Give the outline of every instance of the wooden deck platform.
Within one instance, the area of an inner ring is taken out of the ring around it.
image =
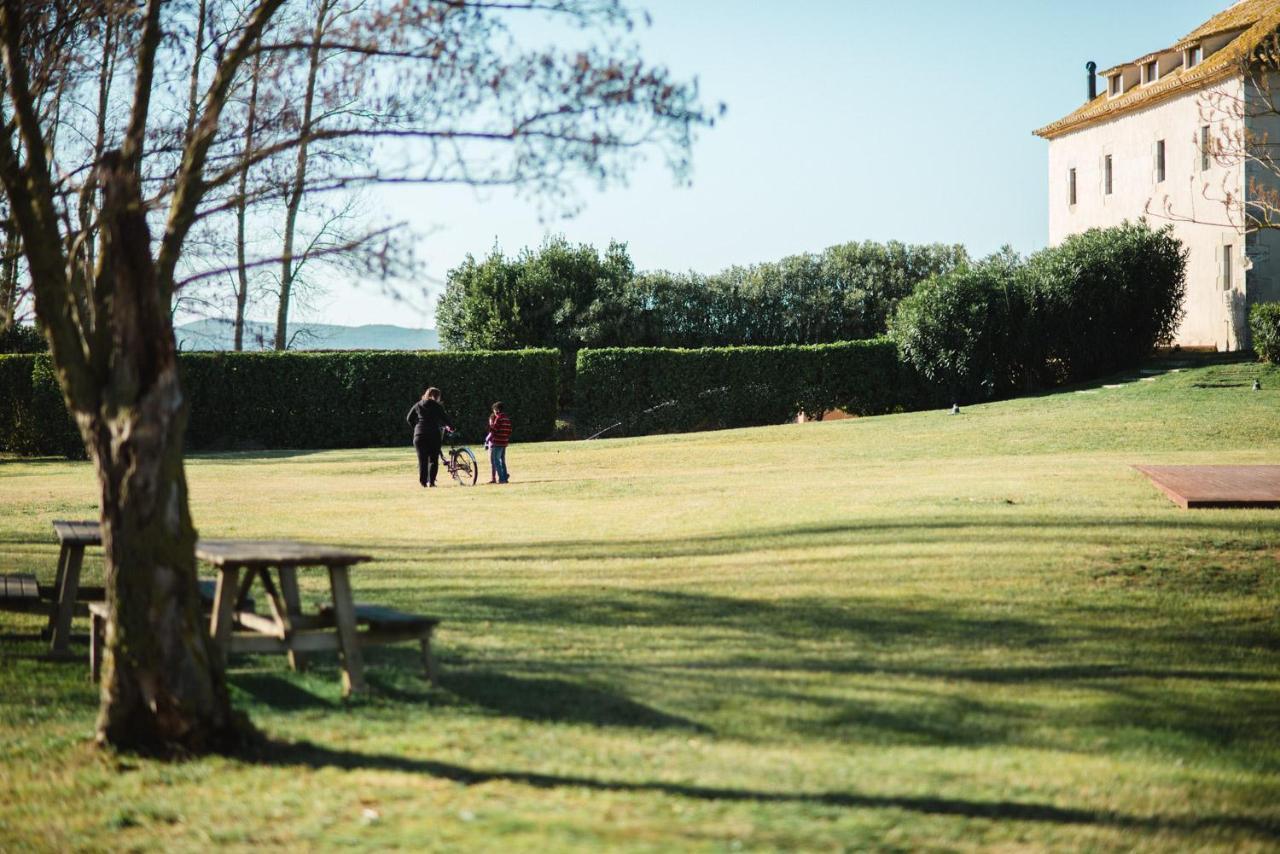
[[[1137,466],[1133,467],[1145,475],[1173,501],[1184,509],[1211,508],[1280,508],[1280,465],[1158,466]]]

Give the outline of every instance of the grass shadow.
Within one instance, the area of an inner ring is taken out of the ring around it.
[[[257,703],[279,711],[330,710],[340,708],[339,704],[305,690],[285,676],[265,673],[234,672],[229,675],[228,681],[233,689],[246,695]]]
[[[1172,815],[1140,815],[1030,801],[988,800],[921,795],[883,795],[844,791],[794,792],[708,786],[653,780],[634,781],[511,770],[485,770],[432,760],[331,749],[307,742],[273,742],[244,757],[247,761],[274,766],[398,772],[448,780],[468,786],[497,782],[515,784],[540,789],[568,788],[610,793],[649,794],[721,803],[800,804],[832,809],[888,809],[928,815],[1007,821],[1020,821],[1158,832],[1192,833],[1202,831],[1227,831],[1269,841],[1280,840],[1280,820],[1240,814]]]
[[[683,729],[698,732],[709,732],[708,728],[688,719],[665,713],[615,693],[577,681],[555,678],[518,676],[488,671],[465,671],[446,674],[441,684],[455,697],[467,704],[480,707],[494,713],[531,721],[585,724],[600,727],[633,727],[651,729]]]

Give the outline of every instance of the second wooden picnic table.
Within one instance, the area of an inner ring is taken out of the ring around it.
[[[219,570],[209,630],[216,650],[223,656],[232,653],[287,652],[291,666],[299,670],[304,664],[303,653],[310,651],[337,650],[341,658],[344,695],[365,691],[363,664],[355,607],[349,575],[349,567],[371,560],[370,556],[328,546],[288,541],[260,540],[199,540],[195,555]],[[329,577],[332,608],[314,616],[302,614],[297,572],[300,568],[326,568]],[[267,616],[238,608],[257,579],[267,594],[271,615]]]

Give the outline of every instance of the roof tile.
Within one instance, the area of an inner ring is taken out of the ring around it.
[[[1176,45],[1175,49],[1195,44],[1203,38],[1247,27],[1238,37],[1194,67],[1176,69],[1154,83],[1136,88],[1114,99],[1104,92],[1066,116],[1035,131],[1035,135],[1045,138],[1052,138],[1094,123],[1136,110],[1226,78],[1237,68],[1240,60],[1280,28],[1280,0],[1241,0],[1233,6],[1210,19]]]

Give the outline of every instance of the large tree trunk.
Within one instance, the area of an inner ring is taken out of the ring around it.
[[[104,160],[102,241],[99,276],[112,291],[111,333],[118,345],[99,408],[75,413],[99,477],[109,613],[97,741],[124,749],[165,753],[222,750],[233,747],[250,730],[233,715],[219,661],[210,653],[206,623],[201,619],[194,552],[196,534],[189,511],[182,452],[187,407],[179,383],[176,350],[168,304],[156,275],[137,174],[110,152]]]
[[[221,671],[209,648],[207,623],[200,614],[194,551],[196,535],[190,514],[182,456],[185,409],[175,364],[165,365],[156,381],[134,407],[90,426],[94,436],[93,457],[100,484],[108,603],[110,611],[97,733],[98,742],[122,749],[164,752],[226,750],[240,738]]]

